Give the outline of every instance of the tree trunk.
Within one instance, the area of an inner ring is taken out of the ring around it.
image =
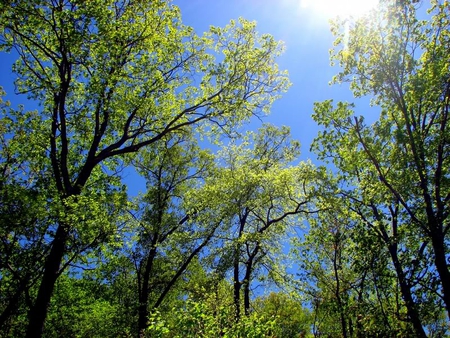
[[[145,329],[147,328],[149,311],[148,313],[149,283],[151,271],[152,273],[153,262],[156,255],[156,243],[152,243],[152,247],[147,258],[142,284],[140,288],[141,292],[139,295],[139,306],[138,331],[139,337],[145,337]]]
[[[443,298],[448,317],[450,320],[450,273],[448,269],[446,258],[444,239],[444,236],[441,231],[434,231],[431,235],[431,239],[434,251],[434,262],[441,281],[441,284],[443,292]]]
[[[336,281],[335,295],[338,306],[342,332],[342,337],[346,338],[348,337],[347,332],[347,324],[344,309],[342,302],[341,295],[340,278],[338,270],[339,262],[338,263],[339,255],[338,249],[339,250],[341,249],[339,241],[339,232],[335,234],[334,243],[334,247],[333,266],[334,274]]]
[[[255,248],[249,256],[247,261],[246,264],[246,268],[243,285],[244,287],[244,308],[245,314],[247,317],[250,313],[250,289],[251,275],[253,271],[253,266],[255,262],[256,257],[259,252],[260,248],[260,244],[258,243],[257,243]]]
[[[389,245],[389,250],[396,272],[403,300],[404,300],[407,311],[408,316],[413,326],[415,333],[415,337],[426,338],[427,336],[424,330],[418,313],[416,307],[416,305],[412,296],[410,287],[408,284],[400,262],[398,258],[397,251],[397,247],[394,243],[393,245]]]
[[[29,323],[27,328],[26,337],[29,338],[40,338],[43,333],[44,325],[48,309],[55,284],[60,272],[60,268],[63,256],[64,256],[66,243],[67,242],[68,234],[63,225],[60,224],[57,229],[50,253],[46,260],[42,279],[35,302],[29,313]]]
[[[247,269],[247,270],[243,284],[244,288],[244,312],[247,317],[250,313],[250,285],[251,269]]]
[[[26,283],[22,280],[19,286],[16,290],[13,296],[9,299],[8,304],[0,315],[0,329],[1,329],[10,317],[14,314],[15,314],[19,306],[20,297],[24,292]]]
[[[239,279],[239,253],[237,248],[236,251],[234,260],[233,279],[233,286],[234,292],[233,299],[235,307],[235,319],[237,323],[240,319],[240,293],[241,285],[242,285]]]
[[[234,255],[233,270],[233,286],[234,292],[233,299],[235,307],[235,319],[237,323],[240,319],[241,315],[240,308],[240,292],[242,284],[239,278],[240,253],[240,248],[239,244],[236,244]],[[250,211],[246,207],[242,215],[239,215],[239,229],[238,238],[239,240],[242,236],[246,224],[246,220]]]

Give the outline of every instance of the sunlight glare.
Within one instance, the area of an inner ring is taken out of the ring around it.
[[[346,18],[350,17],[357,18],[364,15],[366,13],[377,6],[380,0],[300,0],[301,7],[310,9],[328,18],[333,18],[338,16],[342,18]]]

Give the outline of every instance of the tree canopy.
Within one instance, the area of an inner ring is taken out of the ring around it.
[[[405,320],[415,336],[425,337],[428,325],[434,325],[444,309],[450,319],[449,305],[448,230],[448,210],[450,194],[448,187],[448,142],[449,84],[448,51],[449,5],[432,0],[428,19],[422,20],[418,18],[418,2],[385,2],[381,3],[379,10],[356,22],[349,32],[343,32],[343,22],[337,22],[333,29],[337,37],[338,48],[332,53],[332,60],[338,62],[342,70],[335,78],[334,82],[348,82],[355,96],[371,95],[373,104],[381,108],[380,117],[371,125],[365,123],[364,117],[355,115],[354,105],[345,101],[334,104],[332,100],[316,103],[313,118],[324,127],[312,146],[322,158],[336,167],[337,195],[344,199],[351,213],[347,217],[357,222],[352,228],[352,240],[362,241],[363,245],[385,248],[378,255],[388,254],[384,269],[391,272],[397,284],[406,314]]]
[[[300,161],[300,144],[290,133],[297,126],[243,125],[269,114],[272,104],[291,86],[286,72],[279,69],[276,62],[284,47],[269,34],[258,34],[255,21],[233,20],[224,27],[212,27],[201,35],[182,23],[180,9],[167,0],[147,1],[10,0],[0,3],[0,51],[14,56],[15,93],[25,104],[13,107],[0,89],[0,331],[4,337],[321,337],[447,337],[450,314],[449,223],[450,179],[449,175],[450,39],[450,7],[447,1],[430,0],[427,14],[422,1],[381,1],[378,7],[361,18],[334,19],[330,28],[336,39],[330,60],[340,68],[332,82],[348,85],[356,99],[367,95],[381,114],[369,117],[359,105],[335,98],[315,103],[312,116],[321,129],[310,147],[319,159]],[[142,193],[132,197],[125,181],[130,172],[143,179]]]

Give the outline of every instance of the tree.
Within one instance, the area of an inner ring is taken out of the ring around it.
[[[55,290],[49,308],[48,316],[46,322],[45,337],[74,337],[78,336],[91,337],[104,337],[123,336],[131,333],[126,324],[129,324],[124,319],[121,312],[121,306],[126,304],[120,304],[119,297],[113,293],[114,288],[112,286],[98,283],[96,280],[90,279],[85,276],[82,278],[68,274],[64,274],[56,281]],[[124,287],[120,291],[126,293]]]
[[[423,310],[425,304],[435,304],[434,311],[438,313],[445,308],[450,319],[450,273],[447,262],[448,252],[448,212],[450,195],[448,171],[449,99],[449,88],[448,49],[449,7],[447,2],[431,1],[430,16],[427,20],[418,20],[417,2],[392,3],[388,1],[382,3],[379,10],[364,18],[353,23],[348,30],[344,29],[345,22],[337,22],[332,30],[337,36],[336,45],[341,46],[332,53],[332,60],[338,61],[343,70],[335,77],[335,82],[348,81],[355,96],[371,95],[373,104],[381,108],[380,118],[370,126],[365,123],[363,118],[353,116],[354,105],[340,102],[335,107],[331,101],[316,103],[314,119],[325,128],[319,135],[313,147],[322,159],[329,159],[337,168],[339,177],[343,185],[342,196],[352,201],[353,209],[384,245],[390,256],[409,318],[417,336],[425,337],[424,324],[427,312]],[[433,268],[428,268],[428,261],[433,261]]]
[[[11,118],[2,118],[0,130],[0,160],[0,263],[1,279],[0,288],[0,326],[4,332],[14,331],[13,317],[17,319],[26,312],[30,304],[30,291],[41,276],[42,262],[42,253],[48,248],[43,239],[44,234],[41,230],[51,223],[49,211],[42,207],[46,200],[45,186],[48,182],[48,175],[39,177],[35,171],[27,166],[27,159],[21,153],[22,145],[27,143],[25,135],[31,126],[26,124],[30,119],[30,114],[23,114],[22,110],[11,112]],[[1,108],[4,113],[10,109],[9,102],[5,102],[0,99]],[[13,118],[16,118],[23,123],[18,129],[13,128]],[[13,131],[15,136],[8,137]]]
[[[311,322],[311,315],[309,311],[303,308],[301,302],[283,293],[279,293],[271,292],[267,297],[260,297],[254,300],[254,304],[255,312],[261,317],[267,320],[273,321],[272,336],[290,338],[309,337]]]
[[[289,165],[299,154],[299,144],[290,138],[290,131],[288,127],[277,128],[271,125],[265,125],[256,133],[249,132],[240,143],[232,143],[220,151],[220,161],[223,165],[212,178],[212,191],[222,203],[218,206],[223,209],[225,232],[221,246],[221,258],[216,264],[216,268],[223,271],[232,271],[233,287],[236,320],[240,321],[242,304],[245,315],[250,315],[251,309],[250,305],[252,284],[258,276],[267,275],[273,280],[279,279],[277,273],[282,272],[282,265],[276,257],[283,249],[280,244],[292,225],[298,222],[299,215],[313,212],[311,206],[314,194],[314,184],[321,179],[321,175],[311,163],[302,163],[297,166]]]
[[[327,335],[345,337],[386,336],[409,336],[413,334],[412,327],[405,315],[407,309],[401,299],[401,294],[398,288],[399,283],[395,267],[386,244],[381,236],[356,213],[352,210],[354,201],[348,200],[338,193],[335,198],[328,197],[321,201],[322,211],[308,218],[309,230],[302,239],[296,238],[294,249],[301,269],[299,285],[313,308],[314,330],[315,335]],[[410,255],[403,255],[402,264],[409,259]]]
[[[36,167],[38,173],[51,173],[49,188],[53,193],[47,199],[49,208],[56,210],[52,230],[47,230],[44,237],[51,243],[45,255],[38,291],[29,314],[28,337],[41,337],[47,311],[56,281],[64,268],[90,243],[95,246],[98,240],[114,230],[108,228],[112,223],[106,222],[100,227],[92,224],[101,220],[102,203],[120,200],[121,182],[115,174],[138,150],[152,145],[169,134],[182,132],[203,121],[201,132],[207,132],[214,136],[220,130],[231,134],[235,126],[253,116],[267,113],[271,103],[288,85],[287,77],[277,69],[273,59],[281,53],[281,45],[268,35],[258,36],[255,31],[255,24],[244,20],[233,22],[223,29],[214,27],[202,37],[196,36],[190,28],[182,25],[179,10],[166,1],[58,1],[42,0],[30,2],[13,0],[0,4],[1,47],[5,51],[14,51],[18,58],[14,66],[17,92],[24,94],[39,104],[38,113],[30,117],[35,129],[28,131],[28,137],[36,142],[28,153],[29,167]],[[87,207],[90,211],[90,221],[82,216]],[[118,203],[108,216],[123,209]]]
[[[140,336],[144,336],[144,332],[148,325],[149,310],[154,310],[160,305],[167,294],[188,267],[193,258],[197,256],[208,243],[214,231],[195,228],[195,213],[200,212],[200,208],[194,213],[184,208],[185,203],[184,199],[190,189],[194,189],[205,176],[211,171],[212,157],[207,151],[201,150],[196,144],[192,136],[183,136],[162,139],[159,147],[155,147],[152,152],[143,153],[134,163],[139,172],[146,178],[148,190],[136,207],[141,215],[138,220],[139,225],[136,244],[131,255],[136,268],[139,300],[139,319],[138,328]],[[156,270],[155,266],[158,259],[165,260],[165,268]],[[163,285],[159,295],[153,290],[156,286],[151,282]],[[149,305],[151,292],[156,298],[154,304]],[[179,253],[172,259],[175,252]],[[176,238],[173,244],[172,236]],[[170,276],[170,270],[175,272]],[[167,277],[162,278],[161,273]]]

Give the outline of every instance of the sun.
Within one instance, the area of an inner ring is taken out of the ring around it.
[[[301,7],[311,9],[318,14],[325,16],[327,18],[333,18],[338,16],[342,18],[348,18],[350,17],[357,18],[365,14],[378,5],[379,0],[300,0]]]

